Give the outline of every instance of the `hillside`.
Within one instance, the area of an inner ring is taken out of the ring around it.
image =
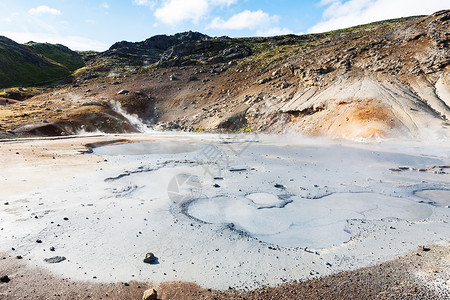
[[[114,44],[108,51],[87,57],[85,67],[77,71],[75,84],[63,86],[27,100],[27,107],[18,108],[14,105],[0,110],[0,126],[17,134],[33,132],[28,129],[53,125],[55,133],[73,133],[82,128],[106,130],[112,124],[108,131],[113,131],[122,126],[109,113],[93,122],[89,107],[81,104],[95,101],[101,106],[90,106],[93,113],[113,111],[114,103],[119,102],[130,113],[135,113],[155,128],[194,131],[250,131],[280,133],[299,132],[309,135],[351,139],[387,137],[417,137],[421,136],[441,138],[449,136],[450,96],[450,60],[449,39],[450,11],[441,11],[432,15],[384,21],[320,34],[282,36],[267,38],[236,38],[222,37],[214,38],[191,32],[170,36],[157,36],[138,43],[122,42]],[[14,118],[15,122],[8,122],[19,112],[33,117],[33,122],[27,117]],[[53,101],[44,107],[49,109],[43,112],[42,101]],[[81,109],[85,111],[74,118],[73,112]]]
[[[69,77],[73,71],[82,66],[83,62],[80,55],[64,46],[58,45],[35,43],[31,42],[24,45],[19,44],[5,37],[0,37],[0,88],[15,86],[27,86],[41,84],[63,79]]]
[[[36,53],[52,61],[65,67],[72,72],[85,65],[81,55],[65,46],[60,44],[41,43],[29,42],[25,44],[25,45]]]

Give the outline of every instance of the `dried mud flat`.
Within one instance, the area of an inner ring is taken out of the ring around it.
[[[55,276],[44,270],[36,268],[31,268],[20,262],[14,257],[4,256],[1,265],[1,274],[9,274],[10,282],[0,284],[0,299],[141,299],[144,290],[154,288],[158,291],[158,299],[288,299],[448,299],[450,295],[450,246],[433,246],[421,248],[414,252],[398,259],[375,266],[328,276],[317,279],[248,291],[231,290],[221,291],[201,288],[195,284],[183,282],[174,282],[158,284],[131,281],[112,284],[104,284],[72,281]]]
[[[448,145],[355,144],[281,137],[218,135],[153,133],[146,135],[123,135],[17,140],[0,142],[1,156],[0,263],[0,299],[140,299],[145,289],[156,288],[159,299],[376,299],[448,299],[450,285],[449,202]],[[187,198],[171,197],[170,180],[188,172],[202,179],[201,191],[193,191]],[[213,146],[231,155],[225,166],[219,161],[206,160],[201,155]],[[142,262],[145,253],[152,251],[159,258],[158,264],[150,265]],[[205,176],[205,171],[221,173],[221,177]]]

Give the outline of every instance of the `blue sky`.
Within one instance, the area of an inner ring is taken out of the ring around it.
[[[172,34],[189,30],[198,31],[213,36],[227,35],[232,37],[253,36],[267,36],[291,33],[297,34],[326,31],[391,18],[432,13],[439,10],[450,8],[449,0],[307,0],[303,1],[287,0],[268,1],[264,0],[98,0],[0,0],[0,34],[22,43],[29,41],[59,43],[76,50],[106,50],[115,42],[123,40],[132,41],[140,41],[157,34]]]

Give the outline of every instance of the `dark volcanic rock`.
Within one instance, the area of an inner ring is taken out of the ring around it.
[[[143,261],[145,262],[143,263],[152,263],[156,261],[156,258],[153,253],[149,252],[151,253],[147,253]]]
[[[45,262],[50,263],[59,263],[67,259],[65,258],[67,257],[61,256],[57,256],[53,257],[44,259]]]
[[[138,66],[149,65],[159,61],[164,51],[176,45],[188,43],[194,41],[208,40],[211,37],[197,32],[188,31],[188,32],[179,33],[174,35],[157,35],[141,42],[131,42],[123,41],[113,44],[110,49],[100,54],[99,57],[108,57],[120,60],[127,64]]]

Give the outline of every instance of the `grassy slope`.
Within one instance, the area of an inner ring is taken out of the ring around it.
[[[71,75],[73,69],[79,65],[81,58],[75,56],[72,58],[68,56],[70,52],[62,51],[58,51],[59,46],[48,48],[53,50],[48,52],[52,58],[48,58],[28,47],[17,43],[4,37],[0,37],[0,87],[22,86],[35,85],[65,78]]]
[[[84,65],[81,55],[71,50],[65,46],[59,44],[39,43],[30,42],[25,45],[31,49],[36,53],[46,58],[66,67],[69,71],[74,71]]]

